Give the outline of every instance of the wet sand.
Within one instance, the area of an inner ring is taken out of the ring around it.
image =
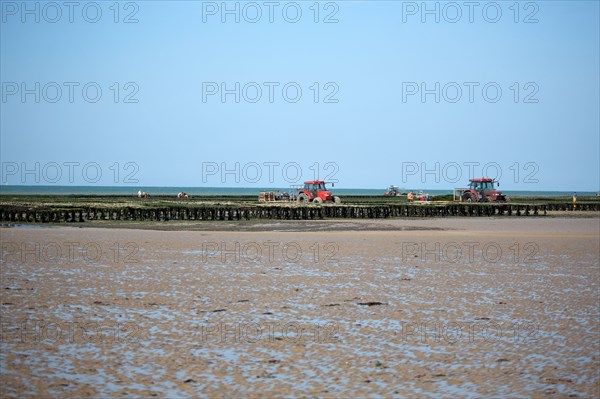
[[[92,228],[1,228],[1,396],[6,397],[360,397],[600,397],[600,311],[598,301],[600,273],[600,218],[457,219],[278,222],[237,226],[238,231],[227,231],[216,222],[212,231],[168,231]]]

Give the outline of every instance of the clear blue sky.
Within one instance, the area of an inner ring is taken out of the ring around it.
[[[472,11],[464,3],[428,2],[428,9],[439,8],[439,15],[422,13],[422,2],[358,1],[320,2],[318,17],[312,2],[276,2],[271,10],[264,3],[228,2],[229,9],[239,8],[239,24],[234,14],[222,14],[222,2],[170,1],[121,2],[117,16],[113,1],[99,3],[102,15],[96,18],[96,6],[84,1],[71,10],[58,1],[60,11],[44,2],[27,2],[32,14],[23,9],[22,2],[2,2],[0,50],[2,88],[0,153],[3,165],[3,184],[34,184],[35,173],[23,176],[14,167],[40,165],[40,185],[55,176],[53,161],[62,167],[62,176],[55,184],[69,184],[65,162],[76,162],[73,184],[83,184],[81,166],[95,162],[104,174],[95,184],[113,185],[116,161],[120,170],[118,185],[133,168],[125,163],[135,163],[136,186],[288,186],[296,169],[283,176],[283,165],[297,163],[302,168],[301,180],[313,178],[316,162],[322,179],[330,173],[341,188],[384,188],[391,184],[413,188],[444,189],[466,184],[470,162],[479,177],[485,164],[493,164],[486,174],[494,176],[501,170],[501,187],[506,190],[563,190],[596,191],[600,189],[599,8],[598,1],[557,1],[519,2],[518,13],[512,2],[481,2]],[[202,173],[217,165],[233,169],[239,163],[239,176]],[[233,89],[240,82],[240,103],[229,93],[222,102],[220,84]],[[96,103],[89,102],[95,95],[95,87],[101,87],[102,95]],[[268,180],[269,162],[275,162],[273,182]],[[303,94],[297,102],[291,102],[299,85]],[[262,96],[255,104],[256,84],[261,87]],[[81,88],[90,82],[88,96],[84,98]],[[261,176],[257,181],[255,164],[261,165]],[[273,102],[269,102],[269,84],[274,90]],[[282,95],[282,87],[289,82],[287,96]],[[303,14],[292,24],[298,7]],[[127,94],[138,103],[124,103]],[[503,94],[493,103],[498,86]],[[116,101],[114,82],[118,82],[119,96]],[[422,88],[433,91],[422,99]],[[73,89],[73,103],[69,98],[69,84]],[[461,178],[454,182],[458,164]],[[422,167],[433,171],[422,177]],[[437,81],[440,102],[435,102]],[[313,98],[319,86],[319,102]],[[23,87],[31,91],[22,98]],[[129,18],[137,23],[122,23]]]

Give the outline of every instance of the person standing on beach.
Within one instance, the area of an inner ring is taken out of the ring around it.
[[[412,191],[408,193],[407,198],[409,203],[412,203],[414,198],[414,195]]]
[[[574,210],[576,208],[577,194],[578,193],[574,192],[572,198],[573,202],[573,206]]]

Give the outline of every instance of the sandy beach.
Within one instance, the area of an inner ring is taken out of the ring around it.
[[[523,219],[485,218],[362,220],[292,222],[280,221],[228,226],[224,223],[204,224],[201,231],[167,231],[114,228],[1,228],[1,397],[319,397],[600,397],[600,313],[598,294],[600,275],[600,218],[534,218]]]

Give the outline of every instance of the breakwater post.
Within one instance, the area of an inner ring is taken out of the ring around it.
[[[581,203],[574,209],[570,203],[524,204],[473,204],[452,203],[439,205],[433,204],[424,205],[416,204],[351,205],[295,206],[273,204],[265,206],[244,205],[202,206],[195,205],[189,207],[181,206],[153,208],[118,207],[75,207],[67,209],[41,209],[4,205],[0,206],[0,221],[12,223],[77,223],[94,220],[162,221],[176,220],[201,221],[219,220],[224,221],[235,221],[257,219],[307,220],[330,218],[355,218],[364,219],[430,217],[447,217],[544,216],[550,211],[566,211],[575,212],[600,211],[600,203]]]

